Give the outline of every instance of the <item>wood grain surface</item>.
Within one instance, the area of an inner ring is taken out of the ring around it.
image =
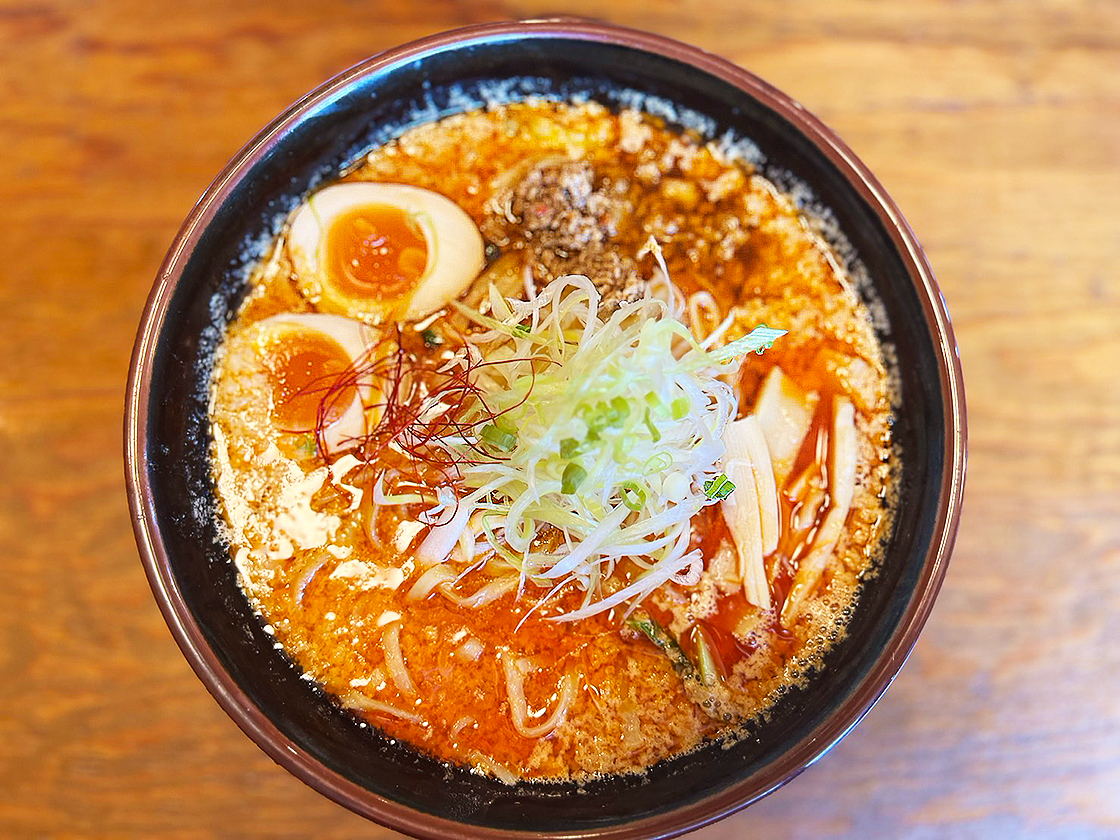
[[[125,499],[121,451],[123,395],[130,348],[147,291],[181,220],[220,168],[264,123],[317,83],[378,50],[455,25],[567,11],[671,34],[730,58],[793,95],[840,133],[891,191],[928,251],[955,322],[965,372],[971,430],[969,478],[959,539],[942,595],[909,663],[882,701],[840,745],[791,784],[744,812],[696,833],[696,838],[1111,838],[1120,836],[1120,43],[1120,4],[1110,0],[837,2],[615,0],[611,3],[462,0],[273,2],[0,0],[0,657],[0,837],[397,837],[327,801],[275,765],[221,712],[182,659],[153,601],[136,554]]]

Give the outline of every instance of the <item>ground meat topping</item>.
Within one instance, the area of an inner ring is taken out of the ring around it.
[[[531,267],[535,279],[542,284],[564,274],[580,274],[590,277],[603,297],[603,304],[609,308],[641,296],[646,285],[633,258],[619,253],[612,243],[621,221],[628,212],[625,182],[602,179],[596,184],[596,174],[590,162],[552,159],[536,165],[503,196],[497,196],[493,206],[503,208],[502,216],[493,216],[486,228],[515,247],[524,247],[532,253]]]

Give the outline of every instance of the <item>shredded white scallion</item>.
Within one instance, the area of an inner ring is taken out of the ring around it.
[[[439,503],[425,517],[437,524],[422,548],[450,554],[469,518],[479,512],[488,543],[520,573],[519,593],[528,582],[555,590],[573,582],[584,594],[582,605],[555,620],[576,620],[629,601],[630,609],[666,580],[694,581],[702,567],[698,551],[688,549],[692,517],[716,499],[707,496],[703,486],[721,473],[722,431],[738,410],[732,389],[721,380],[745,353],[765,348],[784,331],[762,328],[717,350],[706,350],[680,321],[676,290],[622,304],[610,314],[600,312],[600,295],[588,278],[576,275],[558,278],[528,300],[506,300],[491,294],[489,316],[456,304],[457,310],[487,329],[471,337],[463,353],[487,363],[473,378],[483,395],[462,426],[480,429],[471,440],[449,437],[431,442],[454,456],[460,465],[452,503],[449,488],[438,488]],[[601,588],[624,560],[640,570],[609,595]]]

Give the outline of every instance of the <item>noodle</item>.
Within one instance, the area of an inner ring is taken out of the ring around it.
[[[400,622],[394,622],[388,626],[382,637],[382,643],[384,654],[384,661],[391,679],[399,692],[408,697],[414,697],[418,694],[405,665],[400,645]]]
[[[482,586],[474,594],[467,596],[458,596],[446,586],[440,586],[440,594],[452,602],[462,607],[477,608],[492,603],[517,588],[518,578],[510,574]]]
[[[435,588],[449,583],[455,579],[456,573],[445,564],[441,564],[431,567],[418,578],[405,597],[409,601],[418,601],[428,597]]]
[[[510,707],[510,716],[517,732],[524,737],[535,739],[548,736],[564,722],[575,693],[575,682],[569,673],[560,677],[556,706],[547,720],[536,726],[529,726],[529,711],[524,692],[524,678],[527,671],[535,670],[527,660],[515,660],[507,654],[502,654],[502,661]]]
[[[417,724],[422,723],[422,719],[417,715],[383,702],[371,699],[357,692],[348,692],[340,698],[343,706],[352,709],[389,715]]]
[[[480,657],[485,649],[485,647],[482,642],[474,638],[470,638],[463,642],[456,650],[456,655],[464,661],[477,661]]]
[[[518,776],[506,766],[478,751],[471,751],[468,755],[473,765],[478,769],[498,779],[508,785],[517,784]]]

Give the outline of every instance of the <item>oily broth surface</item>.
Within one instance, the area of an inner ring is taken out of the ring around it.
[[[672,281],[686,294],[709,290],[723,312],[740,307],[727,341],[762,323],[790,331],[770,351],[745,361],[740,389],[741,412],[750,408],[764,373],[777,364],[804,389],[848,396],[856,404],[859,447],[856,492],[844,537],[796,625],[786,631],[777,623],[777,608],[763,614],[717,582],[715,554],[727,531],[714,505],[695,520],[694,543],[705,546],[709,568],[695,587],[666,586],[647,601],[649,612],[679,636],[700,625],[719,651],[733,699],[718,722],[689,699],[667,658],[643,638],[621,629],[618,611],[569,624],[547,619],[578,604],[572,592],[525,617],[540,594],[531,588],[479,608],[459,607],[436,592],[420,602],[406,602],[405,595],[422,572],[408,551],[416,543],[400,525],[416,512],[389,508],[378,518],[371,538],[362,524],[370,511],[369,490],[351,486],[316,458],[306,436],[279,431],[270,417],[268,383],[252,366],[253,324],[275,313],[316,311],[297,291],[281,236],[271,258],[255,271],[250,292],[217,357],[211,402],[215,476],[231,547],[247,595],[278,641],[307,674],[350,707],[382,702],[408,713],[409,718],[366,709],[370,723],[437,756],[493,772],[495,764],[523,778],[564,778],[637,771],[765,713],[783,690],[804,680],[840,633],[862,578],[871,571],[890,521],[889,402],[882,358],[866,311],[826,247],[789,200],[747,167],[726,161],[694,138],[673,134],[629,111],[617,116],[598,106],[529,102],[460,115],[417,128],[372,153],[343,179],[393,181],[436,190],[459,204],[500,248],[532,248],[532,242],[502,238],[493,199],[512,173],[545,156],[587,159],[630,209],[611,237],[620,254],[636,255],[652,232],[661,245]],[[566,721],[546,738],[525,738],[511,722],[501,655],[526,663],[525,692],[533,723],[547,719],[567,673],[579,687]],[[394,625],[416,693],[400,692],[387,672],[384,637]],[[779,551],[767,560],[778,607],[791,580],[791,562]],[[492,578],[477,569],[455,584],[460,594],[472,594]],[[402,338],[415,353],[426,352],[415,330],[406,325]],[[459,653],[469,639],[481,645],[482,655],[470,662]],[[289,528],[278,537],[276,517],[287,516]],[[747,639],[731,634],[745,623],[753,628]],[[837,370],[837,353],[858,363]],[[805,464],[814,456],[808,443],[798,458]],[[639,263],[645,276],[652,274],[652,260]]]

